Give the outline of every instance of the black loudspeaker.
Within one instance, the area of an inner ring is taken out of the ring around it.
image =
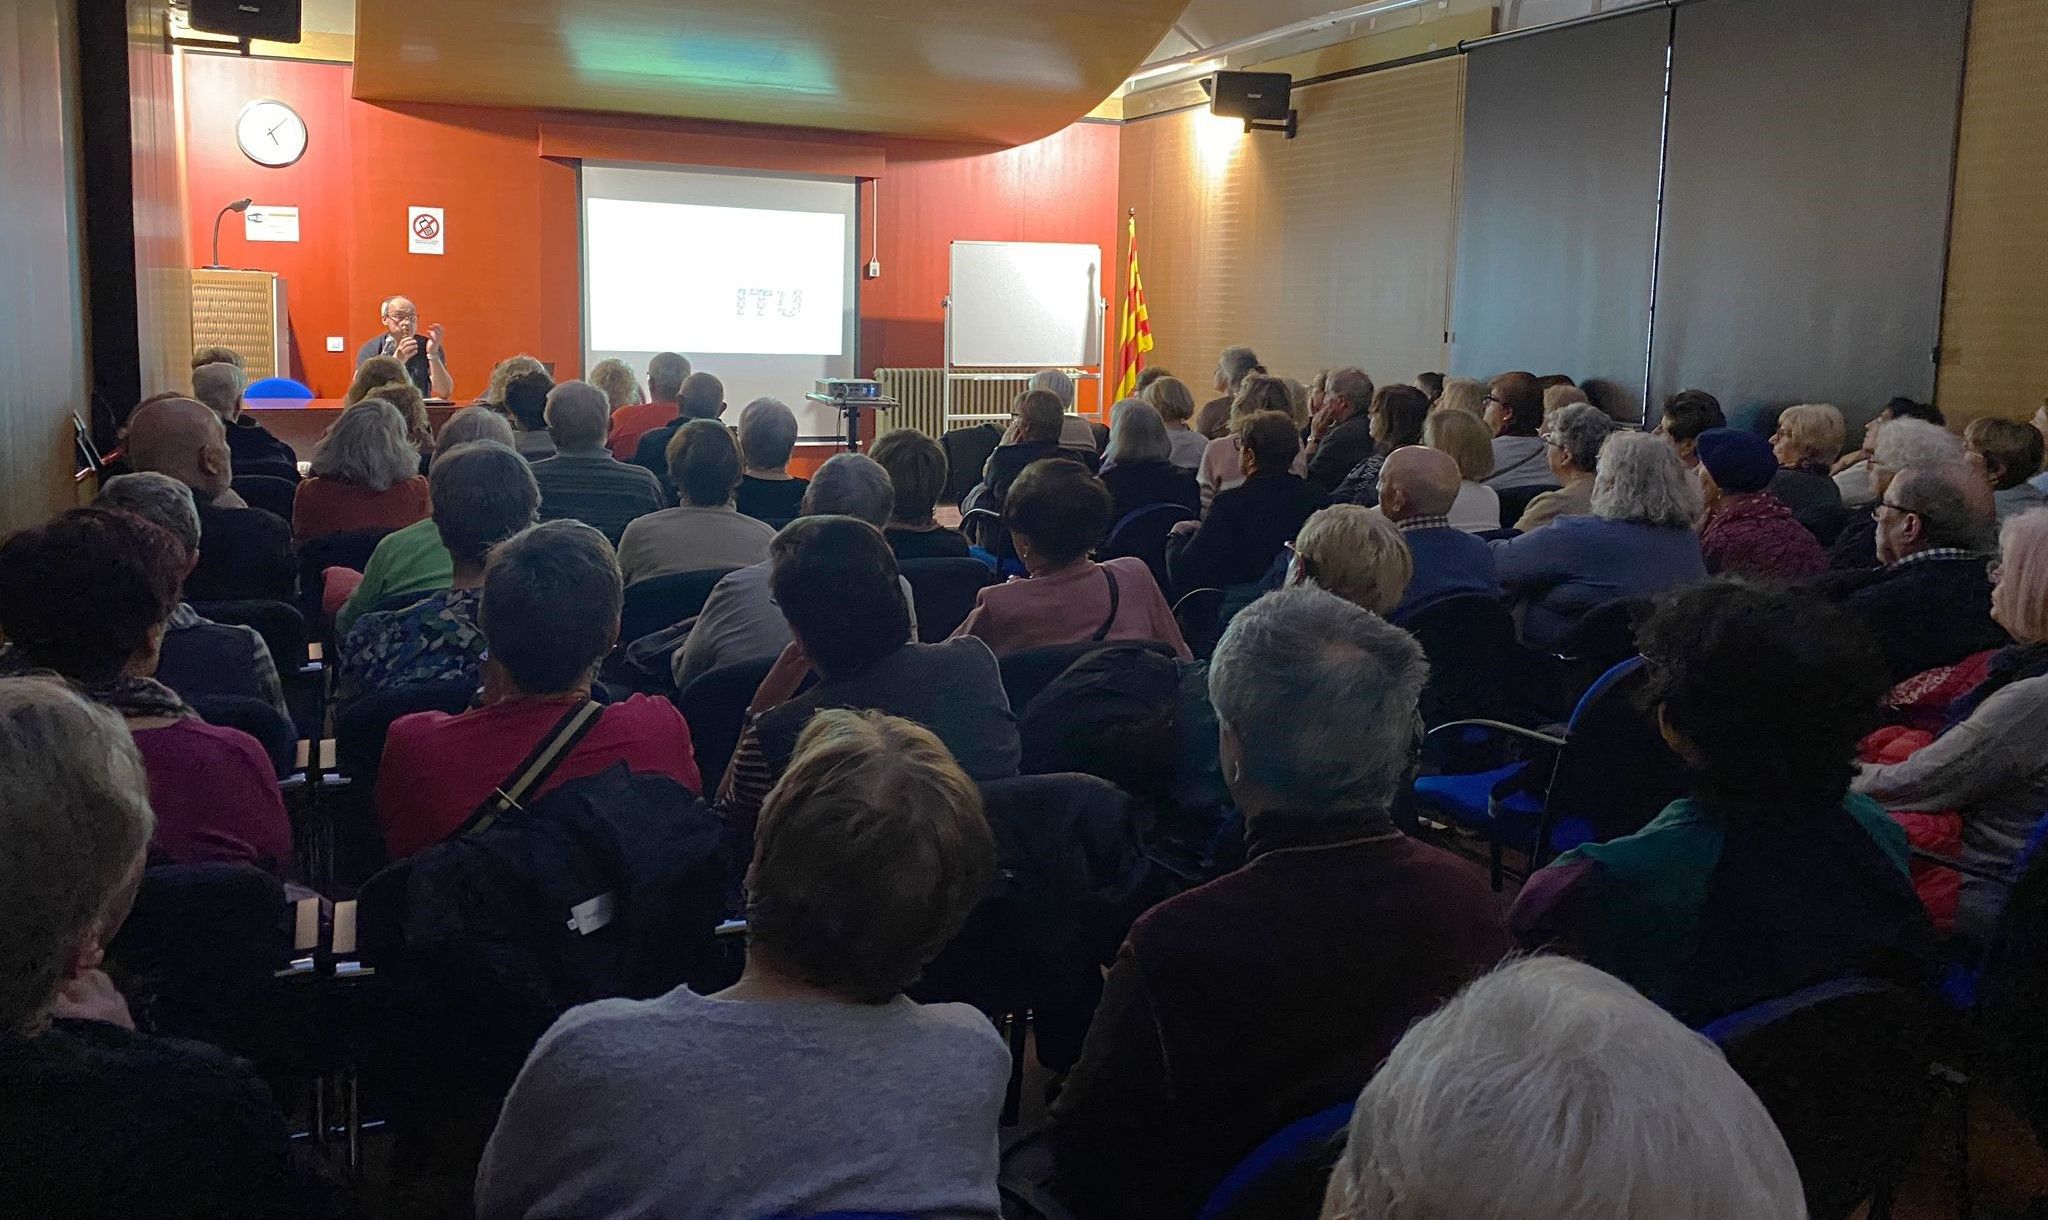
[[[1254,121],[1284,121],[1288,118],[1291,89],[1291,75],[1284,73],[1221,71],[1215,73],[1210,84],[1212,112],[1219,116]]]
[[[301,0],[189,0],[189,26],[200,32],[287,43],[301,42]]]

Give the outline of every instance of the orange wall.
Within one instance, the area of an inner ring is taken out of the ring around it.
[[[458,398],[480,394],[493,363],[520,350],[557,363],[561,376],[581,372],[580,230],[575,164],[538,155],[543,112],[445,106],[394,106],[353,101],[348,66],[189,54],[186,58],[187,163],[194,260],[207,259],[212,218],[222,204],[248,194],[263,204],[301,207],[301,243],[247,243],[236,215],[222,223],[222,263],[279,271],[287,280],[293,327],[293,370],[322,396],[339,395],[353,371],[353,350],[378,331],[377,305],[389,293],[414,296],[425,320],[446,325]],[[789,141],[862,142],[886,150],[886,169],[879,185],[881,279],[861,281],[860,356],[863,367],[935,365],[940,361],[948,243],[955,239],[1095,242],[1105,249],[1104,295],[1112,294],[1117,257],[1117,128],[1081,122],[1032,145],[1001,151],[791,132]],[[234,119],[246,103],[262,96],[286,100],[309,122],[309,151],[294,167],[272,171],[248,162],[234,145]],[[448,221],[446,255],[409,255],[403,225],[410,205],[443,207]],[[704,124],[635,122],[655,159],[663,138],[735,129]],[[860,260],[870,257],[875,213],[863,216]],[[346,336],[347,351],[329,355],[326,336]],[[771,142],[784,132],[746,132]]]

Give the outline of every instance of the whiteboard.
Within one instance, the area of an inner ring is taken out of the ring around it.
[[[1089,367],[1101,364],[1102,325],[1100,275],[1103,264],[1100,246],[1077,244],[955,241],[951,244],[948,364],[963,367]]]

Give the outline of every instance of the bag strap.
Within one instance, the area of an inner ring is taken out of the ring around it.
[[[544,736],[525,759],[478,807],[455,834],[467,836],[481,833],[506,813],[521,809],[525,798],[548,779],[601,718],[603,704],[587,699],[564,715],[551,732]]]
[[[1107,581],[1110,603],[1108,614],[1091,638],[1091,642],[1100,642],[1106,638],[1114,623],[1118,614],[1120,602],[1119,585],[1112,569],[1105,564],[1099,566]]]

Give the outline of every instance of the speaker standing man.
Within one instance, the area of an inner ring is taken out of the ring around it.
[[[446,399],[453,396],[453,380],[445,361],[442,325],[432,325],[424,337],[418,332],[418,309],[411,300],[401,295],[385,299],[381,307],[381,317],[386,333],[366,343],[358,352],[358,365],[377,355],[393,356],[404,364],[411,381],[424,397]]]

